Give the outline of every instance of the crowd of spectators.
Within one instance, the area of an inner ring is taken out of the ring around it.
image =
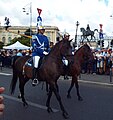
[[[89,60],[88,62],[84,62],[84,64],[82,66],[82,73],[93,74],[100,74],[103,75],[101,74],[109,75],[110,73],[110,68],[112,71],[113,65],[113,50],[111,49],[100,49],[96,50],[98,49],[93,49],[92,51],[94,56],[94,60]]]
[[[91,74],[99,74],[103,75],[101,74],[109,75],[110,73],[110,68],[113,69],[113,50],[111,49],[92,49],[93,54],[94,56],[94,60],[84,61],[84,64],[82,66],[82,71],[81,71],[82,73]],[[4,67],[11,67],[12,65],[12,61],[14,56],[20,56],[31,55],[31,50],[0,50],[0,65],[2,65]]]
[[[12,65],[13,58],[16,56],[20,56],[31,55],[31,50],[0,50],[0,65],[3,67],[11,67]]]

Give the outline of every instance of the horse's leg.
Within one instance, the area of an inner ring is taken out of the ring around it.
[[[59,92],[59,88],[57,82],[55,83],[57,91],[58,92]]]
[[[83,100],[81,96],[80,95],[79,90],[79,86],[77,77],[72,78],[76,80],[73,81],[75,82],[75,86],[77,91],[78,100],[81,101]]]
[[[71,84],[67,94],[67,98],[71,98],[71,97],[70,93],[74,85],[73,76],[72,77]]]
[[[53,91],[60,105],[60,107],[62,111],[63,116],[66,120],[68,118],[68,114],[64,108],[63,104],[62,103],[61,98],[59,94],[58,90],[55,83],[55,85],[51,84],[53,85],[50,85],[50,87],[47,101],[46,104],[48,113],[49,112],[53,111],[52,110],[50,106],[50,101],[52,94]]]
[[[90,46],[91,46],[89,39],[87,37],[87,40]]]
[[[46,91],[48,96],[49,92],[49,87],[48,89],[49,85],[46,81]],[[55,83],[56,85],[57,90],[59,93],[59,88],[57,83]]]
[[[46,87],[46,89],[47,95],[49,90],[48,89],[48,83],[46,82],[43,82],[42,85],[42,89],[41,87],[42,91],[44,87],[44,83],[45,83]]]
[[[48,96],[49,92],[49,87],[48,89],[49,85],[46,81],[46,91]]]
[[[60,95],[58,91],[58,88],[55,86],[57,85],[53,86],[53,91],[59,103],[60,107],[62,111],[62,114],[65,119],[69,118],[68,114],[65,109],[62,103]]]
[[[24,106],[27,106],[28,104],[25,99],[24,94],[24,87],[26,83],[28,80],[28,78],[24,78],[22,74],[19,78],[19,87],[21,95],[21,96],[23,103]]]
[[[50,85],[46,82],[46,89],[48,97],[46,104],[46,105],[48,108],[47,112],[48,111],[49,112],[53,110],[50,108],[50,101],[52,94],[52,88],[48,86]],[[55,83],[57,91],[59,92],[59,88],[57,84],[58,83]],[[49,87],[49,88],[48,89],[48,87]]]
[[[93,36],[94,38],[94,42],[96,40],[95,36]]]
[[[48,97],[46,102],[47,110],[49,113],[52,112],[53,112],[50,106],[50,101],[52,94],[52,89],[49,85]]]

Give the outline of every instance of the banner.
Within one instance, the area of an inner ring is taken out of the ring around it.
[[[102,31],[103,24],[99,24],[100,28],[99,37],[101,39],[103,39],[103,29]]]

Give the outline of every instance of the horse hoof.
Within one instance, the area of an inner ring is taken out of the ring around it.
[[[71,95],[68,94],[67,97],[69,99],[71,99]]]
[[[22,98],[21,93],[18,95],[19,100],[20,99]]]
[[[24,107],[28,107],[28,103],[26,102],[24,102],[23,105]]]
[[[83,101],[83,98],[81,97],[78,98],[79,101]]]
[[[47,109],[48,113],[53,112],[52,108],[50,107],[48,108]]]
[[[49,94],[49,92],[47,92],[47,97]]]
[[[21,99],[21,95],[18,95],[18,98]]]
[[[63,115],[64,118],[67,119],[69,118],[69,116],[67,112],[64,112]]]

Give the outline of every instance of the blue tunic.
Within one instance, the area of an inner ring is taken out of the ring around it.
[[[47,36],[40,34],[35,34],[37,35],[33,35],[32,38],[32,56],[38,56],[42,57],[46,55],[43,54],[44,51],[49,52],[50,47],[49,46],[49,41],[47,37]]]

